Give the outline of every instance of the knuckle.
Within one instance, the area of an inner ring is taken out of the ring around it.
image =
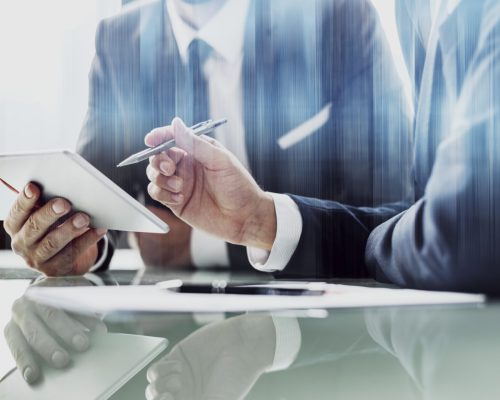
[[[44,320],[49,326],[54,324],[57,323],[58,319],[58,313],[55,308],[46,307],[48,308],[44,308],[43,313],[42,312]]]
[[[23,209],[19,201],[16,201],[12,207],[10,211],[10,215],[11,217],[15,217],[19,214],[23,212]]]
[[[148,188],[148,193],[149,193],[151,197],[156,198],[157,190],[156,191],[156,186],[153,184],[149,184],[147,190]]]
[[[13,322],[11,321],[9,321],[5,326],[3,330],[4,336],[4,337],[9,338],[11,337],[12,331],[12,326]]]
[[[11,236],[13,232],[12,228],[11,223],[10,217],[9,217],[4,221],[3,225],[5,232]]]
[[[33,216],[35,215],[31,215],[28,219],[26,223],[27,229],[32,233],[36,234],[40,232],[41,231],[41,227],[39,221]]]
[[[25,337],[28,343],[33,346],[34,345],[36,345],[40,340],[40,335],[38,330],[36,329],[30,329],[26,332],[25,333]]]
[[[56,251],[58,247],[58,243],[57,242],[54,238],[49,237],[45,239],[42,245],[44,251],[45,250],[47,252],[51,252]]]
[[[22,298],[18,298],[20,299],[15,300],[12,307],[12,313],[16,316],[23,316],[25,305],[25,304]]]
[[[40,244],[36,252],[36,258],[40,260],[42,260],[56,251],[57,251],[58,246],[56,241],[54,238],[46,237]]]
[[[20,254],[23,252],[24,246],[22,243],[22,240],[20,236],[18,235],[16,235],[12,238],[11,243],[11,247],[14,253],[19,255]]]

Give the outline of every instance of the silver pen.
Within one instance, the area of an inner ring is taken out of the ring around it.
[[[176,146],[175,140],[172,139],[155,147],[146,149],[130,156],[118,164],[117,167],[121,167],[130,165],[138,163],[143,161],[154,155],[158,154]],[[214,121],[210,120],[199,123],[190,127],[194,134],[198,136],[208,133],[214,130],[218,127],[222,125],[227,123],[227,119],[222,119]]]

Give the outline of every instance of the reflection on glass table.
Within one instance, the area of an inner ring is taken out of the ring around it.
[[[97,349],[105,359],[112,349],[93,341],[93,331],[164,338],[169,341],[168,349],[155,360],[148,360],[148,366],[136,361],[136,376],[128,376],[122,387],[113,395],[113,399],[247,399],[357,399],[361,398],[388,399],[497,399],[500,392],[500,382],[497,378],[500,356],[500,308],[494,301],[481,306],[395,307],[316,311],[238,314],[230,313],[204,314],[182,313],[114,313],[92,317],[66,313],[31,302],[22,297],[13,304],[10,322],[5,330],[5,338],[22,374],[27,380],[44,379],[46,370],[62,375],[79,371],[80,360]],[[98,285],[93,276],[88,278],[48,279],[36,281],[32,285]],[[83,374],[83,366],[79,384],[93,386],[97,382]],[[120,279],[110,275],[96,277],[115,286]],[[0,399],[7,398],[1,396],[5,381],[0,381]],[[123,354],[132,347],[124,343]],[[53,398],[62,393],[62,388]]]

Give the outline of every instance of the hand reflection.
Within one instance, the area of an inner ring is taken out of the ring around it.
[[[234,400],[244,397],[263,373],[270,368],[274,359],[274,355],[276,336],[273,322],[270,316],[246,315],[229,319],[222,322],[206,326],[198,330],[176,345],[170,353],[158,362],[149,368],[147,376],[150,383],[146,391],[147,400],[182,399],[221,399]]]
[[[31,384],[37,381],[41,374],[41,363],[45,362],[52,367],[62,369],[70,363],[70,351],[85,352],[90,346],[88,331],[108,331],[103,322],[96,318],[80,316],[72,316],[60,310],[32,302],[23,296],[14,303],[12,310],[12,318],[6,326],[4,331],[5,337],[18,368],[26,381]]]

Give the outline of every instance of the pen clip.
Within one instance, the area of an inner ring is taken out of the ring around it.
[[[195,131],[203,127],[212,123],[214,121],[210,119],[211,120],[209,120],[202,122],[201,122],[190,127],[191,130]]]

